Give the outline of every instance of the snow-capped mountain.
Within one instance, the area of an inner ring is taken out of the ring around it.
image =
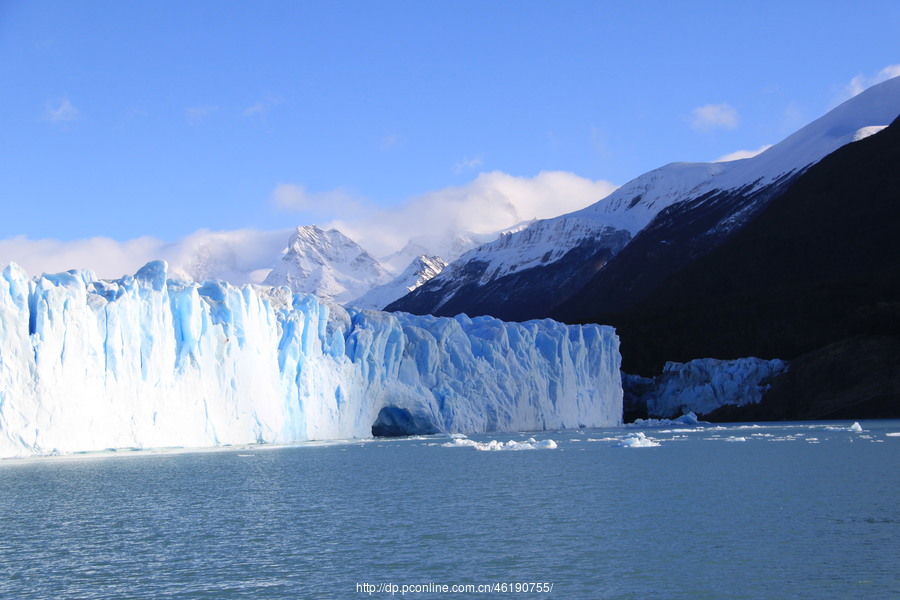
[[[320,298],[341,303],[357,298],[369,290],[390,280],[390,274],[382,265],[355,242],[335,229],[326,231],[316,226],[299,226],[290,238],[287,249],[281,260],[263,281],[265,285],[289,287],[293,292],[311,293]]]
[[[312,293],[321,298],[343,304],[350,302],[356,307],[380,309],[420,286],[438,274],[452,260],[467,251],[508,232],[522,229],[527,224],[519,224],[504,231],[486,234],[478,234],[465,231],[451,230],[440,236],[417,236],[410,239],[402,249],[378,260],[351,239],[336,229],[324,230],[314,225],[298,227],[291,236],[281,257],[262,283],[274,286],[286,285],[294,292]]]
[[[834,390],[844,385],[842,396],[855,415],[862,414],[888,416],[882,409],[899,406],[893,364],[900,341],[900,165],[900,116],[887,129],[836,150],[796,177],[784,191],[770,200],[751,221],[704,254],[691,257],[719,221],[706,217],[717,212],[699,201],[677,206],[664,212],[609,264],[552,315],[565,323],[600,321],[615,325],[623,340],[624,367],[628,373],[655,374],[666,361],[684,362],[703,357],[730,358],[751,356],[800,360],[806,353],[819,353],[803,376],[795,380],[781,398],[790,398],[796,412],[769,411],[784,418],[837,418],[841,415]],[[866,385],[854,390],[843,382],[867,381]],[[820,379],[829,385],[816,387],[818,396],[809,393]],[[880,338],[893,337],[894,343],[884,343]],[[761,418],[747,414],[738,420]]]
[[[374,288],[355,300],[346,303],[358,308],[379,310],[422,285],[437,275],[447,266],[447,262],[438,256],[430,256],[422,255],[415,258],[399,276],[390,282]]]
[[[764,152],[752,158],[716,163],[672,163],[640,176],[590,207],[555,218],[534,222],[529,227],[467,252],[432,280],[386,308],[393,310],[441,315],[466,314],[487,314],[509,319],[525,319],[545,316],[609,263],[655,220],[689,206],[691,210],[681,222],[668,221],[667,228],[691,227],[687,261],[709,250],[755,215],[805,169],[842,146],[872,134],[889,125],[900,111],[900,78],[895,78],[866,90]]]
[[[404,270],[421,256],[436,256],[449,263],[455,260],[468,251],[495,239],[504,232],[496,232],[485,234],[478,234],[467,231],[450,230],[439,236],[416,236],[411,238],[403,248],[379,259],[381,263],[387,269],[398,273]]]

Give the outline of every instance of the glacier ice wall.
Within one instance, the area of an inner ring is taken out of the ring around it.
[[[697,359],[685,363],[667,362],[661,374],[654,378],[645,378],[633,375],[623,375],[626,386],[630,392],[639,396],[635,401],[645,403],[648,414],[655,417],[675,418],[689,411],[702,415],[708,414],[716,409],[726,405],[741,405],[760,402],[768,387],[765,380],[784,371],[787,367],[785,361],[778,359],[766,360],[752,357],[729,360],[721,360],[709,358]]]
[[[376,420],[391,425],[404,420],[423,430],[450,432],[529,430],[620,424],[622,396],[618,339],[611,327],[567,326],[549,320],[510,324],[488,317],[435,318],[342,308],[284,288],[168,280],[166,263],[158,261],[116,281],[98,281],[90,271],[71,271],[30,280],[22,269],[12,264],[0,276],[0,457],[124,448],[201,447],[220,445],[369,437]]]

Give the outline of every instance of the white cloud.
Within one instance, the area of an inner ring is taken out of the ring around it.
[[[219,110],[219,106],[202,106],[198,107],[190,107],[186,109],[186,114],[188,122],[192,125],[199,125],[211,115]]]
[[[737,110],[726,102],[721,104],[709,104],[695,108],[692,112],[691,125],[694,129],[701,131],[707,131],[715,129],[737,129],[739,122],[739,116]]]
[[[480,156],[469,157],[465,157],[457,161],[453,168],[454,174],[460,174],[464,172],[474,170],[482,166],[484,163],[483,157],[479,155]]]
[[[90,268],[100,278],[118,278],[125,274],[132,274],[149,261],[159,259],[168,260],[171,276],[185,276],[200,280],[207,279],[224,279],[237,283],[259,283],[278,258],[290,235],[290,230],[262,231],[246,229],[220,232],[200,230],[172,243],[148,236],[120,242],[103,236],[69,241],[51,239],[33,239],[23,236],[0,240],[0,268],[11,262],[19,264],[31,276],[64,271],[75,268]]]
[[[282,250],[286,247],[292,229],[263,231],[251,229],[226,231],[199,230],[174,243],[166,244],[161,250],[160,257],[168,261],[170,265],[170,273],[189,277],[196,280],[222,279],[235,283],[261,283],[269,271],[280,258]]]
[[[79,118],[80,112],[71,102],[68,98],[64,97],[57,100],[53,101],[47,103],[43,118],[48,121],[53,122],[64,122],[73,121]]]
[[[900,64],[894,64],[884,68],[874,75],[868,76],[860,74],[853,78],[846,86],[846,92],[850,98],[857,95],[869,87],[895,77],[900,76]]]
[[[582,208],[603,198],[616,188],[611,183],[583,178],[568,172],[543,172],[533,177],[518,177],[499,172],[483,173],[469,183],[421,194],[394,208],[382,208],[338,188],[329,192],[311,193],[301,186],[282,183],[273,190],[272,202],[283,208],[302,212],[303,219],[294,224],[312,224],[310,219],[324,227],[336,227],[378,257],[400,250],[410,238],[420,236],[440,237],[449,232],[492,233],[530,219],[551,217]],[[150,260],[163,259],[169,262],[171,276],[188,276],[195,279],[224,279],[237,283],[259,283],[282,254],[291,233],[291,229],[266,231],[246,229],[227,231],[199,230],[173,243],[147,236],[125,241],[96,237],[77,240],[33,239],[23,236],[0,240],[0,269],[10,262],[16,262],[32,276],[78,268],[92,269],[101,278],[116,278],[133,273]]]
[[[549,218],[582,208],[603,198],[617,187],[607,181],[594,181],[566,172],[542,172],[533,177],[519,177],[496,171],[481,174],[471,182],[426,193],[411,199],[396,207],[388,209],[366,205],[356,212],[344,213],[324,225],[337,228],[377,256],[383,256],[402,248],[412,236],[440,236],[449,231],[492,233],[535,218]]]
[[[755,150],[739,150],[722,156],[714,160],[713,162],[728,162],[742,159],[751,158],[758,155],[772,147],[772,144],[766,144]]]
[[[67,241],[52,239],[31,239],[25,236],[18,236],[0,241],[0,265],[16,262],[32,276],[63,271],[75,268],[91,268],[101,277],[118,277],[125,273],[134,273],[137,269],[148,261],[158,257],[164,244],[161,240],[151,237],[143,237],[123,242],[104,237],[98,237]]]
[[[272,94],[267,94],[254,104],[243,111],[246,116],[264,116],[274,108],[284,103],[284,99],[280,96]]]

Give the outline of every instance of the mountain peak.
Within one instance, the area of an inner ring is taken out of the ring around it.
[[[287,286],[294,292],[312,293],[321,298],[342,303],[357,297],[372,287],[382,284],[389,279],[389,275],[381,264],[356,243],[336,229],[324,230],[314,225],[298,226],[289,240],[287,248],[281,260],[266,278],[263,284],[275,286]]]
[[[411,261],[404,271],[395,279],[387,283],[372,289],[349,304],[358,307],[379,310],[422,285],[436,276],[449,264],[439,256],[420,255]]]

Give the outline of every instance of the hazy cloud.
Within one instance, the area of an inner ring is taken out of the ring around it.
[[[73,121],[79,118],[80,112],[71,102],[67,97],[64,97],[47,103],[43,117],[46,120],[52,122],[66,122]]]
[[[361,209],[363,200],[345,188],[341,187],[321,192],[309,192],[304,185],[288,183],[281,183],[276,186],[271,195],[271,202],[276,208],[286,211],[304,212],[314,216],[330,218],[337,214],[342,214]]]
[[[219,106],[203,106],[199,107],[190,107],[186,109],[186,115],[188,122],[192,125],[199,125],[211,115],[219,110]]]
[[[266,94],[264,97],[243,111],[246,116],[264,116],[274,108],[284,103],[284,98],[280,96],[272,94]]]
[[[386,152],[391,150],[397,147],[404,141],[403,137],[397,134],[390,134],[383,137],[380,145],[382,150]]]
[[[714,160],[713,162],[726,162],[755,157],[773,146],[770,144],[766,144],[755,150],[739,150],[722,156]]]
[[[552,130],[547,130],[547,138],[550,149],[555,152],[560,150],[561,146],[560,140],[556,133]]]
[[[175,242],[166,242],[157,238],[147,236],[121,242],[104,236],[68,241],[52,239],[33,239],[23,236],[0,240],[0,266],[14,261],[32,277],[77,268],[91,269],[98,277],[110,279],[134,273],[148,261],[162,259],[169,263],[170,276],[197,279],[223,279],[238,283],[260,283],[286,246],[291,230],[263,231],[246,229],[220,232],[199,230]]]
[[[607,157],[612,154],[607,141],[607,134],[593,123],[591,126],[591,145],[600,157]]]
[[[566,172],[542,172],[533,177],[519,177],[495,171],[481,174],[471,182],[426,193],[412,198],[398,206],[388,209],[367,205],[355,212],[345,213],[324,225],[340,230],[377,256],[383,256],[402,248],[412,236],[439,236],[449,231],[461,231],[477,233],[492,233],[535,218],[549,218],[580,209],[601,199],[617,188],[607,181],[594,181]]]
[[[464,172],[474,170],[482,166],[484,163],[483,157],[479,155],[480,156],[468,157],[464,157],[456,162],[453,168],[453,172],[456,174],[460,174]]]
[[[739,116],[737,110],[726,102],[721,104],[709,104],[695,108],[692,112],[691,121],[691,126],[698,131],[709,131],[715,129],[737,129],[739,122]]]
[[[483,173],[469,183],[425,193],[392,208],[383,208],[339,188],[326,192],[309,192],[302,185],[280,184],[272,192],[272,203],[286,210],[298,211],[296,225],[311,224],[337,228],[378,257],[400,250],[410,238],[418,236],[440,236],[449,232],[492,233],[534,218],[548,218],[582,208],[603,198],[616,188],[611,183],[583,178],[568,172],[543,172],[533,177],[518,177],[499,172]],[[228,231],[200,230],[172,243],[150,236],[124,241],[96,237],[77,240],[33,239],[23,236],[0,240],[0,266],[15,261],[32,276],[78,268],[92,269],[101,278],[117,278],[135,272],[150,260],[162,259],[169,262],[171,277],[185,276],[194,279],[224,279],[237,283],[260,283],[281,254],[291,233],[290,229],[266,231],[245,229]]]
[[[884,68],[877,73],[871,76],[860,74],[853,78],[846,86],[846,93],[848,98],[857,95],[866,89],[874,85],[895,77],[900,76],[900,64],[894,64]]]
[[[62,241],[54,239],[31,239],[23,235],[0,241],[0,264],[5,265],[11,262],[17,263],[32,276],[63,271],[75,268],[90,268],[100,277],[117,277],[127,273],[134,273],[137,269],[148,261],[159,257],[160,249],[165,245],[162,241],[152,237],[143,237],[123,242],[104,237],[97,237],[68,241]]]

